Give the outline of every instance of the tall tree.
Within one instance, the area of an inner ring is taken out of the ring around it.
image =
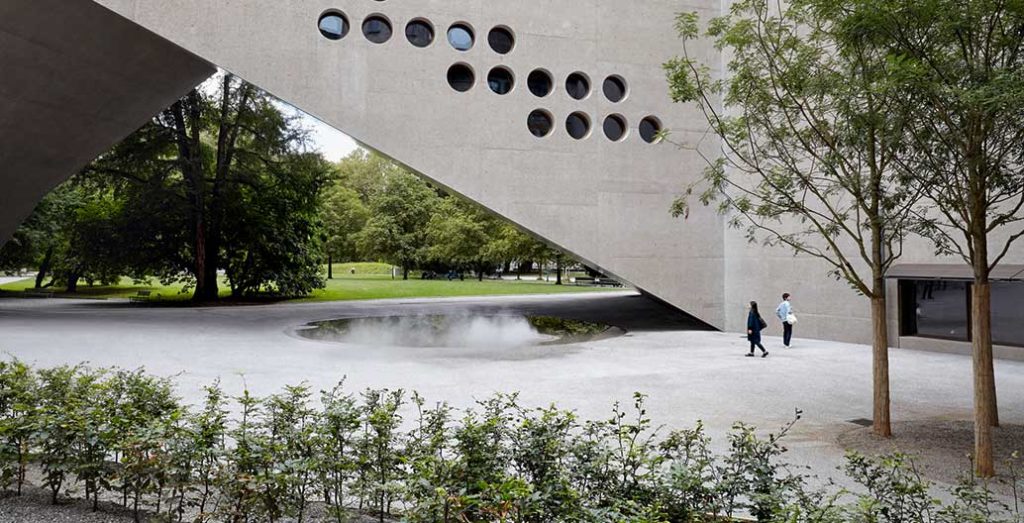
[[[428,223],[426,228],[429,245],[427,252],[429,258],[435,261],[460,267],[471,267],[477,274],[478,280],[482,280],[484,275],[496,262],[498,252],[492,246],[498,226],[495,218],[465,202],[453,197],[447,197],[442,200]]]
[[[849,32],[865,35],[887,45],[892,71],[917,111],[905,135],[915,154],[902,163],[906,175],[927,194],[928,205],[921,211],[921,233],[935,243],[938,254],[957,256],[972,268],[971,318],[976,424],[975,472],[984,477],[995,474],[991,427],[998,425],[991,324],[991,273],[1012,251],[1012,247],[1024,234],[1024,11],[1024,2],[1013,0],[848,0],[836,3],[836,9],[849,13]]]
[[[428,245],[426,232],[427,226],[440,200],[438,193],[423,181],[410,174],[402,173],[389,176],[383,189],[370,197],[371,216],[357,238],[358,247],[368,255],[401,267],[403,272],[403,279],[408,279],[410,270],[423,259]]]
[[[138,230],[139,244],[149,246],[148,269],[168,280],[180,279],[184,273],[195,285],[194,298],[199,301],[215,300],[219,297],[218,270],[227,268],[235,294],[270,288],[291,293],[320,285],[308,277],[309,259],[319,260],[319,218],[313,210],[330,169],[324,161],[305,152],[306,132],[294,119],[285,115],[271,97],[230,74],[222,74],[195,89],[161,113],[151,122],[91,165],[87,172],[131,183],[133,213],[150,226]]]
[[[903,137],[912,108],[893,84],[885,50],[869,38],[844,30],[844,13],[831,8],[833,0],[797,0],[781,5],[765,0],[741,0],[733,3],[728,14],[711,20],[704,34],[729,56],[720,80],[713,78],[711,64],[699,62],[688,45],[702,36],[697,14],[680,14],[676,25],[683,40],[683,56],[665,64],[674,102],[696,102],[722,145],[721,155],[710,158],[700,189],[690,186],[672,209],[677,216],[687,216],[692,195],[705,205],[717,203],[721,212],[731,215],[731,225],[744,228],[749,239],[771,246],[781,246],[825,262],[833,275],[870,300],[873,329],[873,431],[880,436],[891,436],[886,272],[900,256],[918,195],[895,177],[904,150]]]
[[[359,252],[356,240],[358,234],[365,226],[369,218],[369,210],[357,192],[338,181],[326,191],[324,203],[324,231],[327,237],[325,247],[328,254],[329,277],[333,276],[331,265],[333,261],[359,261]]]

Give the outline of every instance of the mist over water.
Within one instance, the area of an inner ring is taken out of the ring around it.
[[[523,316],[501,315],[482,316],[478,315],[422,315],[348,319],[318,322],[309,329],[298,331],[301,336],[314,339],[360,345],[383,347],[486,349],[506,349],[537,345],[555,338],[539,333]]]

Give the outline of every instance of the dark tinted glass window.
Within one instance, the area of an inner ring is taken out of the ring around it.
[[[473,70],[468,66],[464,64],[456,64],[451,67],[448,72],[447,77],[449,85],[456,91],[463,92],[470,90],[475,82],[475,76]]]
[[[502,95],[509,93],[512,89],[514,85],[514,81],[513,74],[507,68],[499,67],[492,70],[491,71],[488,76],[488,84],[491,90],[496,93]]]
[[[342,38],[347,34],[349,25],[347,19],[340,13],[334,12],[330,12],[325,14],[320,18],[318,26],[321,33],[324,37],[333,40],[338,40]]]
[[[603,91],[607,99],[612,102],[615,103],[619,102],[625,98],[627,91],[626,85],[624,80],[617,76],[609,76],[604,82],[603,87]]]
[[[655,143],[660,140],[659,133],[663,130],[660,123],[655,117],[645,117],[640,123],[639,128],[639,132],[643,140],[649,143]]]
[[[528,77],[528,86],[531,93],[538,97],[544,97],[551,93],[553,86],[553,80],[550,74],[542,70],[534,70]]]
[[[456,50],[463,51],[467,51],[473,47],[474,41],[474,35],[472,29],[463,24],[455,24],[448,30],[448,41]]]
[[[916,307],[913,313],[916,320],[916,335],[964,341],[969,341],[968,286],[966,282],[922,280],[915,282],[914,290],[916,298]]]
[[[488,39],[489,45],[494,51],[500,54],[506,54],[512,51],[515,44],[515,40],[511,31],[503,27],[496,27],[489,32]]]
[[[528,116],[528,129],[535,137],[545,137],[549,135],[553,128],[553,120],[550,114],[542,110],[535,110]]]
[[[415,46],[421,48],[429,46],[434,41],[434,30],[431,24],[424,20],[413,20],[406,26],[406,35],[409,42]]]
[[[586,76],[581,73],[573,73],[567,78],[566,87],[568,93],[573,99],[581,100],[587,97],[590,92],[590,83]]]
[[[612,141],[619,141],[623,139],[626,133],[626,124],[624,118],[618,115],[610,115],[604,120],[603,129],[606,137]]]
[[[992,308],[992,331],[994,343],[1003,345],[1024,346],[1024,282],[993,282],[991,286],[992,292],[991,298]]]
[[[566,127],[568,134],[572,137],[578,140],[585,138],[588,134],[590,129],[590,123],[589,119],[585,114],[576,112],[572,114],[567,118]]]
[[[371,16],[364,21],[363,26],[363,33],[369,41],[380,44],[389,40],[392,35],[392,26],[388,20],[380,16]]]

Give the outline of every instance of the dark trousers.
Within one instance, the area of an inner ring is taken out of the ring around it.
[[[756,342],[752,341],[750,343],[750,353],[753,354],[754,352],[755,346],[761,350],[762,352],[766,352],[766,350],[760,342]]]
[[[783,322],[784,332],[784,346],[789,347],[791,342],[793,330],[793,325],[787,322]]]

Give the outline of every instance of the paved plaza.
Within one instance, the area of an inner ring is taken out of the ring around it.
[[[0,299],[0,351],[40,366],[87,362],[95,366],[143,367],[155,375],[176,375],[180,392],[188,401],[199,398],[201,387],[219,378],[229,394],[238,394],[245,384],[259,396],[279,391],[284,385],[305,382],[317,390],[330,387],[344,376],[351,391],[372,387],[415,389],[431,401],[445,400],[463,407],[494,393],[520,391],[523,404],[542,406],[555,401],[589,419],[605,418],[616,400],[629,405],[634,390],[649,394],[649,414],[668,427],[690,427],[701,419],[720,444],[732,423],[740,420],[770,431],[791,420],[797,407],[805,413],[788,443],[790,460],[812,466],[821,475],[832,474],[844,455],[838,440],[860,427],[850,421],[871,416],[871,350],[866,346],[799,339],[787,350],[775,336],[766,338],[769,358],[745,358],[746,342],[739,334],[708,331],[643,297],[625,291],[578,295],[288,304],[245,307],[167,308],[131,306],[124,302],[51,299]],[[573,345],[479,351],[440,349],[373,349],[307,340],[295,335],[295,330],[312,321],[337,318],[394,315],[470,313],[550,314],[609,323],[627,330],[624,336]],[[963,356],[904,350],[892,350],[893,418],[898,423],[937,423],[971,419],[971,360]],[[998,361],[996,368],[1003,424],[1024,425],[1024,362]],[[779,334],[774,324],[768,334]]]

